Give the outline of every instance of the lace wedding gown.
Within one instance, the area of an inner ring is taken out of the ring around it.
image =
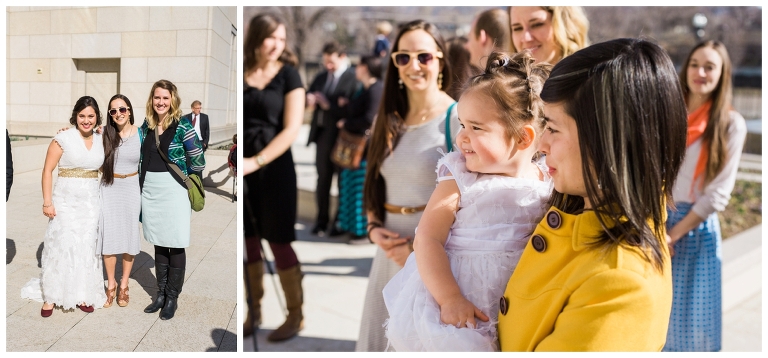
[[[52,200],[56,213],[55,217],[50,220],[45,234],[41,262],[42,270],[39,278],[32,278],[21,290],[21,297],[38,301],[52,303],[66,310],[74,308],[78,304],[100,308],[106,300],[102,270],[101,253],[97,251],[97,226],[100,213],[99,182],[98,177],[93,178],[93,172],[101,167],[104,157],[102,139],[100,135],[94,133],[92,149],[88,150],[78,130],[74,128],[59,133],[54,139],[64,151],[58,164],[59,176],[56,180],[52,194]]]

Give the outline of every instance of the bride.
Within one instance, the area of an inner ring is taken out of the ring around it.
[[[101,256],[97,249],[97,225],[100,208],[98,170],[103,163],[104,153],[101,136],[92,130],[101,124],[101,115],[96,100],[89,96],[82,96],[75,105],[69,122],[77,127],[61,132],[55,136],[48,149],[42,174],[43,214],[50,219],[45,235],[41,261],[42,271],[39,278],[33,278],[22,288],[21,297],[44,302],[41,311],[42,317],[49,317],[56,305],[66,310],[76,307],[85,312],[93,312],[95,305],[104,303],[106,299],[103,283]],[[55,186],[52,191],[52,174],[57,164],[59,168]]]

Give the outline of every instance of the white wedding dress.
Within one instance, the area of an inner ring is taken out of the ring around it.
[[[45,235],[41,261],[42,270],[39,278],[32,278],[21,290],[21,296],[35,301],[51,303],[66,310],[71,309],[80,304],[101,308],[106,299],[102,269],[102,259],[98,247],[97,228],[100,211],[99,178],[64,177],[60,176],[56,180],[52,194],[52,200],[56,214],[49,222]],[[75,127],[57,134],[54,139],[63,148],[63,154],[58,164],[60,174],[65,169],[97,170],[102,166],[104,155],[102,139],[100,135],[94,133],[92,149],[88,150],[79,132]]]

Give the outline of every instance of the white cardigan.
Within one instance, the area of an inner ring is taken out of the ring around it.
[[[722,171],[707,185],[701,190],[701,181],[697,182],[692,192],[693,176],[702,146],[702,138],[699,139],[687,148],[685,158],[678,174],[673,193],[674,202],[680,202],[693,203],[692,211],[702,218],[706,219],[710,215],[715,212],[724,210],[730,199],[735,182],[739,163],[744,144],[746,139],[747,129],[745,120],[738,112],[730,111],[730,124],[727,135],[727,151],[724,165]]]

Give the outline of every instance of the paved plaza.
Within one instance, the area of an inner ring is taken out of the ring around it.
[[[206,206],[201,212],[192,212],[191,245],[186,251],[187,265],[183,290],[179,297],[179,307],[173,320],[160,321],[158,313],[147,314],[142,311],[157,291],[154,271],[153,246],[142,239],[141,252],[135,257],[129,284],[130,302],[127,307],[120,307],[115,303],[109,308],[100,308],[89,314],[76,309],[67,311],[56,308],[50,318],[40,317],[41,303],[20,298],[20,288],[31,278],[39,276],[43,239],[48,220],[41,212],[41,169],[15,172],[11,194],[6,206],[6,346],[7,352],[42,351],[73,351],[80,352],[103,351],[191,351],[195,352],[216,351],[236,352],[237,348],[237,290],[239,283],[237,269],[240,261],[237,256],[237,203],[232,201],[232,179],[227,177],[226,162],[227,151],[208,150],[206,154]],[[45,157],[27,159],[22,156],[13,158],[21,169],[25,161],[37,161],[41,167]],[[116,273],[117,280],[123,273],[119,258]]]

